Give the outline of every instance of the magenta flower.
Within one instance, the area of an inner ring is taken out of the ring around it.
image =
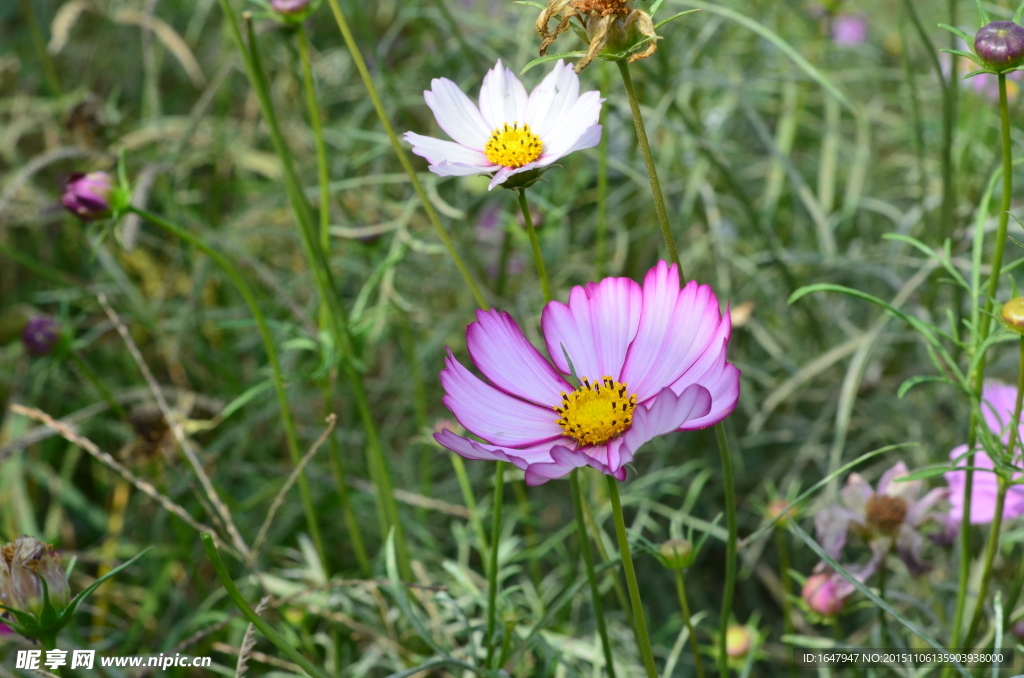
[[[67,183],[61,201],[65,208],[83,220],[93,220],[108,216],[112,208],[111,203],[115,187],[114,179],[106,172],[98,171],[85,174],[79,173],[72,174]]]
[[[876,559],[885,556],[893,546],[912,574],[917,576],[929,570],[930,566],[921,559],[924,540],[921,529],[929,520],[938,523],[942,527],[937,539],[944,541],[955,527],[945,515],[932,511],[934,506],[949,497],[949,488],[935,488],[919,499],[922,484],[920,480],[898,482],[899,478],[910,475],[906,465],[901,461],[883,474],[875,490],[860,474],[851,473],[841,494],[842,504],[828,505],[815,516],[815,524],[818,540],[829,555],[838,561],[850,530],[861,536],[870,547]]]
[[[22,332],[22,342],[25,349],[29,354],[37,357],[47,355],[53,352],[60,340],[60,324],[50,316],[37,316],[28,320]]]
[[[835,573],[820,572],[809,576],[801,592],[803,599],[810,609],[821,615],[829,616],[834,615],[841,611],[847,599],[855,590],[851,584]]]
[[[271,7],[277,12],[285,14],[291,14],[300,12],[306,9],[312,0],[271,0]]]
[[[572,152],[596,146],[600,140],[602,128],[598,123],[602,100],[598,91],[579,92],[581,83],[573,68],[559,60],[551,72],[529,95],[514,73],[499,61],[484,78],[479,97],[479,106],[469,99],[454,82],[446,78],[434,79],[424,97],[441,127],[454,141],[447,141],[406,131],[404,138],[413,145],[413,153],[428,159],[430,171],[440,176],[462,176],[493,173],[489,191],[514,175],[547,167]]]
[[[711,287],[691,281],[680,290],[678,268],[661,261],[646,274],[643,286],[627,278],[611,278],[572,289],[568,304],[552,300],[542,312],[542,330],[553,367],[527,339],[509,313],[478,310],[477,321],[467,327],[467,347],[472,360],[493,386],[475,376],[449,353],[440,379],[446,393],[443,402],[467,430],[485,441],[481,443],[444,431],[434,436],[441,445],[468,459],[509,461],[526,472],[526,484],[539,485],[587,465],[623,480],[636,451],[647,441],[670,432],[703,428],[721,421],[734,410],[739,394],[739,369],[726,361],[726,348],[732,330],[728,312],[723,315]],[[566,353],[583,385],[575,389],[565,378],[571,372]]]
[[[982,414],[988,428],[1005,445],[1009,443],[1011,423],[1015,406],[1017,390],[1015,386],[990,381],[985,383],[982,395]],[[970,523],[975,524],[991,523],[994,517],[998,484],[995,472],[975,470],[973,478]],[[952,471],[944,474],[951,492],[949,517],[952,521],[959,524],[963,515],[965,471]],[[1003,520],[1009,520],[1024,515],[1024,486],[1014,485],[1009,488],[1005,499]],[[981,449],[975,451],[973,467],[994,470],[993,460]],[[951,451],[950,458],[955,461],[957,466],[966,466],[967,445],[961,445]],[[1024,426],[1020,427],[1018,441],[1024,440]],[[1022,477],[1018,472],[1015,477]]]
[[[833,43],[838,46],[854,46],[862,44],[867,40],[867,22],[864,17],[855,15],[840,14],[833,18],[831,26]]]

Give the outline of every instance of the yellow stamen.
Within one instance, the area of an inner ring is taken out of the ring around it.
[[[562,404],[553,409],[561,416],[557,421],[567,435],[574,438],[583,445],[595,445],[607,442],[630,428],[636,404],[636,395],[629,393],[626,384],[615,381],[610,376],[606,376],[599,382],[591,383],[587,377],[582,378],[582,386],[570,393],[562,392]]]
[[[543,146],[540,138],[530,130],[529,125],[516,123],[511,124],[505,123],[502,127],[494,130],[484,149],[484,153],[490,162],[506,167],[517,168],[534,161],[540,157]]]

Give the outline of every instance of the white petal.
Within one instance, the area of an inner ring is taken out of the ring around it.
[[[539,134],[543,144],[543,152],[545,156],[552,155],[565,156],[591,128],[597,125],[603,100],[597,91],[589,91],[580,96],[568,111],[560,116],[543,134]]]
[[[564,150],[556,149],[556,152],[545,152],[536,162],[536,166],[547,166],[567,155],[579,150],[590,148],[597,146],[600,142],[602,131],[602,125],[593,125],[584,131],[572,146]]]
[[[483,119],[489,126],[489,133],[507,123],[525,123],[528,98],[524,87],[512,71],[503,67],[500,59],[494,68],[486,74],[480,91],[479,106]]]
[[[528,163],[519,168],[502,167],[496,172],[489,185],[488,190],[493,190],[493,188],[505,182],[510,176],[533,169],[539,165],[536,161],[531,163]]]
[[[573,67],[559,60],[554,68],[532,92],[527,105],[526,121],[535,133],[542,136],[565,116],[579,97],[579,79]]]
[[[430,171],[440,176],[465,176],[488,173],[494,171],[495,166],[487,166],[469,165],[461,163],[444,162],[429,166]]]
[[[490,164],[485,154],[479,151],[468,148],[457,143],[417,134],[413,132],[405,132],[404,139],[413,145],[413,153],[427,159],[430,164],[435,165],[447,162],[469,165],[486,166]]]
[[[445,78],[432,80],[432,89],[424,92],[424,99],[434,114],[439,125],[453,140],[466,147],[483,151],[492,130],[485,122],[478,109],[468,97],[451,81]]]

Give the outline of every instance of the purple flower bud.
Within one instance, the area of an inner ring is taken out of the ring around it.
[[[283,14],[293,14],[298,13],[306,9],[310,3],[311,0],[271,0],[271,7],[277,12]]]
[[[34,356],[43,356],[52,353],[60,338],[60,327],[56,320],[48,316],[38,316],[30,319],[26,324],[22,332],[22,342],[27,352]]]
[[[66,185],[61,201],[65,208],[83,220],[94,220],[107,216],[111,209],[111,200],[115,187],[114,179],[107,173],[101,172],[80,173],[72,174]]]
[[[1021,64],[1024,60],[1024,28],[1011,21],[996,21],[988,24],[980,29],[976,36],[974,45],[975,51],[985,65],[997,71],[1007,71]]]
[[[0,598],[6,606],[38,616],[43,610],[44,581],[50,604],[59,612],[66,608],[70,600],[70,589],[59,555],[55,554],[50,546],[33,537],[21,536],[13,542],[0,548]]]
[[[810,609],[820,614],[829,616],[834,615],[841,611],[845,603],[845,597],[841,595],[832,576],[827,573],[817,573],[808,578],[802,590],[802,597]]]

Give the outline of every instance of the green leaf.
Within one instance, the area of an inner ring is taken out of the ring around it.
[[[61,615],[61,619],[65,625],[69,622],[77,610],[78,606],[90,595],[104,583],[129,567],[149,552],[154,547],[149,547],[121,565],[117,567],[98,579],[72,599],[67,607]]]
[[[672,21],[685,15],[701,11],[699,8],[681,12],[674,15],[660,22],[655,25],[655,30],[656,30],[667,24]]]
[[[979,12],[980,17],[982,26],[989,24],[991,20],[982,5],[981,0],[975,0],[977,8]]]
[[[980,66],[982,64],[977,56],[972,53],[960,50],[950,49],[944,49],[939,49],[939,51],[959,56],[970,59],[974,63]]]
[[[844,567],[833,558],[794,521],[790,521],[790,530],[797,536],[837,573],[845,579],[880,609],[887,613],[909,631],[940,652],[946,653],[946,648],[923,629],[913,622],[906,618],[864,584],[858,580]],[[966,678],[971,678],[971,674],[958,662],[952,661],[954,668]]]
[[[938,27],[948,31],[961,38],[969,45],[974,44],[974,37],[968,34],[962,30],[953,26],[943,23],[939,23]],[[943,52],[948,50],[939,50]]]
[[[933,382],[948,384],[959,388],[958,384],[946,378],[930,375],[919,375],[908,379],[902,383],[897,392],[897,397],[902,399],[909,390],[915,386],[922,383]]]
[[[731,9],[699,0],[677,0],[677,4],[698,8],[734,21],[760,35],[773,44],[810,77],[820,85],[834,98],[849,110],[857,114],[858,110],[850,100],[820,71],[786,41],[780,36],[766,27],[741,13]]]
[[[990,69],[983,68],[971,72],[963,76],[962,76],[961,80],[965,80],[978,75],[985,74],[989,74],[993,73]]]
[[[1024,1],[1018,7],[1013,17],[1014,23],[1020,24],[1021,22],[1022,15],[1024,15]]]
[[[223,421],[239,410],[260,394],[273,387],[273,380],[268,380],[251,387],[242,394],[227,405],[217,416],[218,421]]]
[[[540,64],[560,59],[583,58],[587,53],[583,51],[575,51],[551,55],[546,55],[530,62],[520,71],[520,75],[524,75],[527,71]]]
[[[807,295],[818,292],[827,291],[839,292],[865,300],[877,305],[905,321],[920,332],[930,343],[938,343],[933,334],[935,328],[896,308],[883,300],[858,290],[839,285],[824,283],[805,286],[793,292],[787,303],[792,304]]]
[[[992,468],[986,468],[966,466],[962,466],[952,467],[948,465],[942,465],[942,466],[926,468],[895,479],[894,482],[908,482],[916,480],[926,479],[941,475],[947,472],[966,470],[992,472]]]

